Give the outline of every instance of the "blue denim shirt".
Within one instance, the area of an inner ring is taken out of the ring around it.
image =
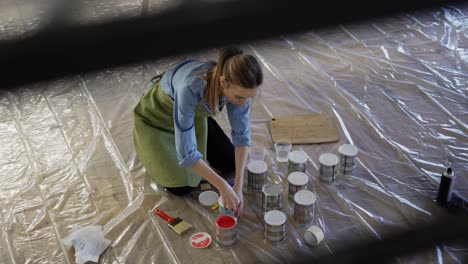
[[[179,68],[175,67],[165,72],[161,80],[161,86],[166,93],[174,99],[174,122],[176,151],[180,166],[187,167],[193,166],[195,162],[202,158],[202,154],[197,149],[197,145],[195,133],[194,122],[195,108],[203,98],[206,87],[206,81],[201,78],[202,76],[201,72],[209,69],[214,66],[211,62],[193,61],[187,63]],[[219,107],[221,108],[226,104],[229,122],[231,126],[231,138],[235,147],[244,146],[250,146],[251,142],[249,125],[250,119],[250,111],[251,99],[248,99],[245,106],[237,105],[231,103],[224,97],[221,101]],[[204,106],[207,112],[211,112],[207,101]],[[178,68],[176,72],[173,71]]]

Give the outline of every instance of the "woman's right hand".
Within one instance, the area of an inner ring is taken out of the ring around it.
[[[234,191],[232,187],[226,182],[223,187],[219,190],[223,201],[224,208],[225,208],[234,213],[236,213],[240,204],[240,200],[236,193]]]
[[[220,194],[223,198],[224,207],[228,209],[232,212],[236,213],[240,203],[240,200],[238,196],[231,186],[225,180],[209,167],[207,163],[200,158],[191,168],[200,175],[207,180],[219,190]]]

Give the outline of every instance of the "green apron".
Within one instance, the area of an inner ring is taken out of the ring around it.
[[[190,168],[185,168],[180,166],[176,153],[174,123],[173,113],[174,103],[171,97],[165,93],[160,84],[160,78],[151,87],[142,97],[140,101],[136,106],[134,110],[134,143],[138,157],[146,169],[152,179],[162,186],[167,187],[198,186],[201,180],[201,176]],[[203,155],[203,159],[206,160],[207,139],[207,117],[212,114],[204,109],[205,99],[204,97],[195,108],[194,125],[197,143],[197,149]]]

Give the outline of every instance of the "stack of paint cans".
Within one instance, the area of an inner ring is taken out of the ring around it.
[[[248,164],[248,186],[251,191],[262,191],[262,188],[266,181],[267,177],[267,164],[263,161],[253,161]]]
[[[295,194],[294,199],[295,203],[294,208],[294,219],[300,224],[304,224],[304,225],[308,224],[313,220],[315,208],[316,197],[314,193],[308,190],[300,190]]]
[[[307,175],[308,174],[306,174],[302,172],[293,172],[289,174],[288,179],[289,190],[288,194],[288,198],[292,200],[294,199],[294,196],[298,191],[303,190],[308,188],[309,179]]]
[[[262,206],[265,212],[267,212],[271,210],[282,210],[283,207],[282,202],[282,194],[283,190],[281,185],[280,184],[268,183],[270,184],[265,184],[262,188],[263,195],[262,196]]]
[[[320,165],[319,172],[320,180],[326,182],[332,182],[336,180],[336,178],[338,171],[338,166],[339,160],[337,156],[333,154],[329,153],[326,153],[319,156],[319,161]]]
[[[303,151],[298,150],[294,151],[293,151],[288,154],[289,166],[289,173],[295,172],[297,171],[301,172],[305,172],[306,170],[306,165],[308,158],[307,154]]]
[[[340,152],[339,170],[339,174],[342,175],[353,175],[355,174],[356,164],[356,159],[358,152],[358,148],[351,144],[342,144],[338,149],[339,154]]]
[[[264,232],[266,239],[273,243],[277,243],[283,241],[286,236],[286,218],[287,220],[286,214],[281,211],[277,210],[271,210],[266,212],[264,216],[265,227]]]

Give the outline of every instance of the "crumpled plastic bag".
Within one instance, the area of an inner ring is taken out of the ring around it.
[[[100,256],[109,245],[111,241],[105,238],[102,230],[102,226],[88,226],[86,227],[76,226],[72,229],[72,233],[62,240],[62,242],[69,250],[72,245],[75,249],[76,264],[81,264],[85,263],[89,261],[98,262]]]

